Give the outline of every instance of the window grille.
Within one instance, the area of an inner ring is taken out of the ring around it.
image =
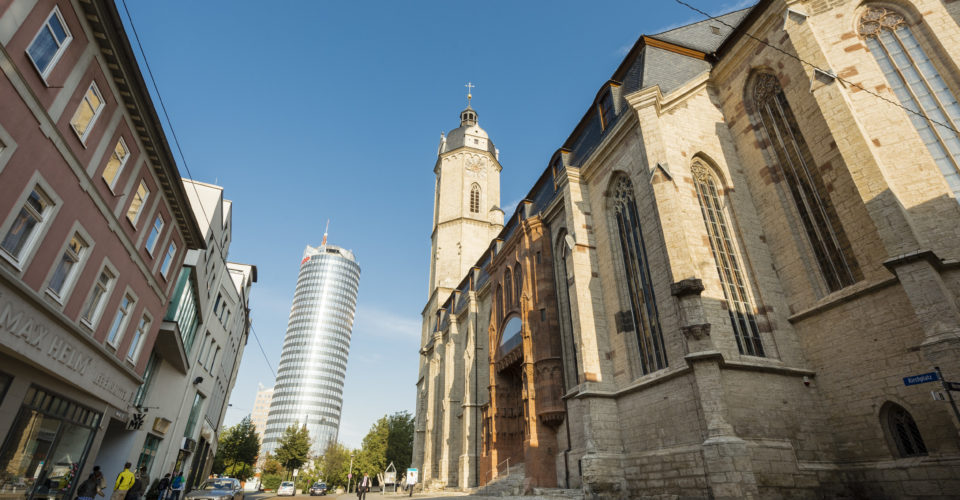
[[[478,185],[474,184],[471,189],[470,196],[470,213],[479,213],[480,207],[480,189]]]
[[[956,199],[960,202],[960,137],[955,131],[960,129],[960,107],[955,96],[930,60],[907,24],[903,15],[883,7],[871,7],[861,16],[858,31],[880,66],[891,88],[903,106],[913,111],[907,114],[947,182]]]
[[[756,356],[765,356],[755,315],[755,307],[750,297],[749,290],[736,253],[734,234],[728,225],[715,179],[706,166],[698,160],[691,166],[696,192],[709,239],[710,245],[727,304],[727,309],[740,353]]]
[[[782,89],[776,77],[770,74],[761,74],[756,80],[753,94],[763,128],[774,152],[779,169],[788,188],[823,277],[830,291],[835,291],[855,283],[861,277],[859,269],[835,210],[831,203],[822,179],[819,175],[811,153],[800,130]]]
[[[632,183],[626,176],[622,176],[614,183],[613,194],[613,214],[615,219],[628,288],[633,326],[637,336],[642,373],[645,374],[668,367],[667,360],[656,304],[650,271],[639,219]]]
[[[899,405],[888,402],[886,412],[886,424],[891,437],[897,449],[898,456],[903,457],[910,457],[927,455],[927,449],[915,421],[908,411]]]

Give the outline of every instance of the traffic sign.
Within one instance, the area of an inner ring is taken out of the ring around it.
[[[928,373],[905,377],[903,379],[905,386],[909,386],[914,385],[931,382],[939,380],[939,378],[936,372],[930,372]]]
[[[956,382],[950,382],[944,381],[944,386],[947,390],[952,391],[960,391],[960,383]]]

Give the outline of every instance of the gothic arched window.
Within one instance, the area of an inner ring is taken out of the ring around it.
[[[960,107],[955,96],[930,60],[907,24],[903,15],[883,7],[869,7],[861,17],[858,29],[881,68],[891,88],[903,106],[912,111],[907,114],[946,180],[956,199],[960,202],[960,138],[955,130],[960,130]]]
[[[470,195],[470,202],[469,209],[471,213],[479,213],[480,209],[480,188],[478,184],[474,183],[471,188]]]
[[[735,244],[735,236],[728,224],[715,179],[709,168],[701,160],[695,160],[691,168],[697,195],[709,239],[710,245],[727,304],[727,309],[740,353],[756,356],[765,356],[755,315],[755,307],[749,293],[749,289],[740,265]]]
[[[915,421],[908,411],[901,406],[888,401],[881,410],[881,419],[892,442],[895,446],[897,457],[909,457],[927,455],[927,449]]]
[[[514,297],[514,303],[519,306],[522,295],[523,282],[522,279],[522,272],[519,263],[516,263],[514,270],[514,284],[515,288]]]
[[[775,155],[780,172],[789,191],[823,277],[830,291],[835,291],[855,283],[860,277],[860,271],[823,181],[818,172],[812,155],[777,79],[773,74],[760,74],[756,80],[753,95],[759,117]]]
[[[579,385],[579,375],[577,347],[572,321],[570,308],[569,283],[567,260],[570,255],[567,242],[567,232],[563,229],[557,238],[556,251],[557,259],[555,263],[556,267],[558,306],[561,321],[560,328],[568,330],[563,338],[565,365],[564,373],[567,377],[566,389]]]
[[[507,267],[504,273],[504,301],[505,309],[509,309],[514,303],[513,292],[512,273],[511,268]]]
[[[647,255],[645,250],[632,183],[627,176],[622,176],[613,183],[612,209],[616,224],[629,296],[631,318],[638,343],[642,373],[645,374],[668,367],[663,338],[660,326]]]
[[[503,299],[503,287],[498,284],[497,286],[495,298],[496,308],[496,321],[499,322],[502,320],[504,312]]]

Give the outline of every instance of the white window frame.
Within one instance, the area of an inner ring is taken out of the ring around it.
[[[105,340],[106,344],[116,350],[125,335],[125,331],[137,303],[137,296],[128,288],[123,295],[117,307],[116,312],[113,316]],[[117,332],[115,338],[111,340],[110,335],[114,325],[120,312],[123,308],[123,301],[129,298],[129,303],[124,316],[116,329]]]
[[[146,246],[146,250],[152,257],[161,238],[165,224],[165,222],[162,215],[158,214],[155,219],[155,221],[151,230],[147,237]]]
[[[126,214],[126,218],[135,228],[145,208],[151,193],[148,186],[146,184],[145,179],[141,179],[136,189],[132,192],[132,196],[130,204],[127,208]],[[140,206],[132,219],[130,216],[130,209],[132,208],[134,199],[138,196],[140,187],[143,187],[145,194],[142,199]]]
[[[70,121],[71,127],[82,143],[85,145],[86,141],[106,105],[103,96],[94,80],[90,85],[83,93],[83,97]],[[90,105],[87,101],[87,93],[92,90],[101,103],[93,111],[93,115],[82,133],[78,131],[75,122],[77,115],[84,105]]]
[[[70,230],[56,257],[45,281],[45,293],[62,305],[66,303],[86,263],[93,247],[93,241],[85,230],[76,222],[74,227]],[[59,291],[51,289],[52,282],[61,264],[63,255],[71,250],[70,245],[74,238],[79,239],[82,245],[75,257],[76,261],[67,272],[67,274]]]
[[[17,148],[17,143],[11,135],[0,125],[0,174],[3,171],[5,166]]]
[[[12,255],[0,247],[0,257],[7,261],[20,273],[27,269],[35,254],[39,242],[43,240],[57,214],[62,205],[62,201],[37,171],[27,183],[6,219],[0,227],[0,243],[4,239],[19,215],[20,210],[24,205],[32,192],[38,188],[49,203],[43,214],[42,221],[34,229],[20,251],[19,255]]]
[[[102,317],[117,281],[118,273],[108,260],[105,259],[87,295],[87,298],[81,309],[79,318],[80,324],[94,332]],[[104,273],[108,274],[110,279],[100,297],[99,302],[94,308],[89,318],[85,317],[85,313],[90,309],[94,295],[100,283],[100,278]]]
[[[135,331],[134,336],[126,354],[126,361],[135,365],[141,353],[147,336],[152,325],[152,317],[146,310],[142,315]]]
[[[170,269],[172,266],[177,250],[177,246],[175,242],[171,242],[169,245],[160,269],[160,273],[163,278],[166,279],[168,278]]]
[[[108,186],[112,193],[116,194],[116,186],[130,157],[132,156],[130,150],[122,136],[121,135],[110,154],[110,156],[101,175],[101,177]],[[120,158],[120,163],[114,176],[112,181],[108,181],[105,176],[106,170],[106,165],[109,165],[110,161],[116,158],[116,154],[117,146],[122,146],[126,153],[123,158]]]
[[[52,71],[73,39],[72,34],[60,11],[58,6],[54,6],[51,14],[46,17],[44,23],[32,39],[25,50],[28,58],[46,84],[46,79]],[[49,30],[56,41],[56,37],[49,26],[50,20],[54,16],[56,16],[65,32],[67,37],[60,43],[58,49],[51,59],[47,67],[41,70],[30,53],[30,49],[43,31],[45,29]]]

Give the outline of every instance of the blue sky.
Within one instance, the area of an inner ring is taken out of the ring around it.
[[[274,370],[278,362],[302,253],[307,244],[319,245],[327,218],[331,219],[329,242],[354,250],[362,269],[359,301],[346,380],[340,441],[357,448],[372,423],[383,414],[414,409],[421,311],[426,302],[435,163],[440,133],[457,127],[469,80],[475,84],[473,106],[501,154],[501,203],[509,212],[526,193],[638,37],[700,20],[699,15],[670,1],[435,2],[253,1],[210,2],[126,0],[193,178],[221,185],[234,204],[231,260],[258,265],[259,276],[251,298],[253,324]],[[271,386],[274,378],[253,337],[246,348],[224,425],[232,425],[251,411],[258,383]],[[750,5],[752,1],[688,0],[714,15]],[[190,177],[181,160],[181,175]]]

